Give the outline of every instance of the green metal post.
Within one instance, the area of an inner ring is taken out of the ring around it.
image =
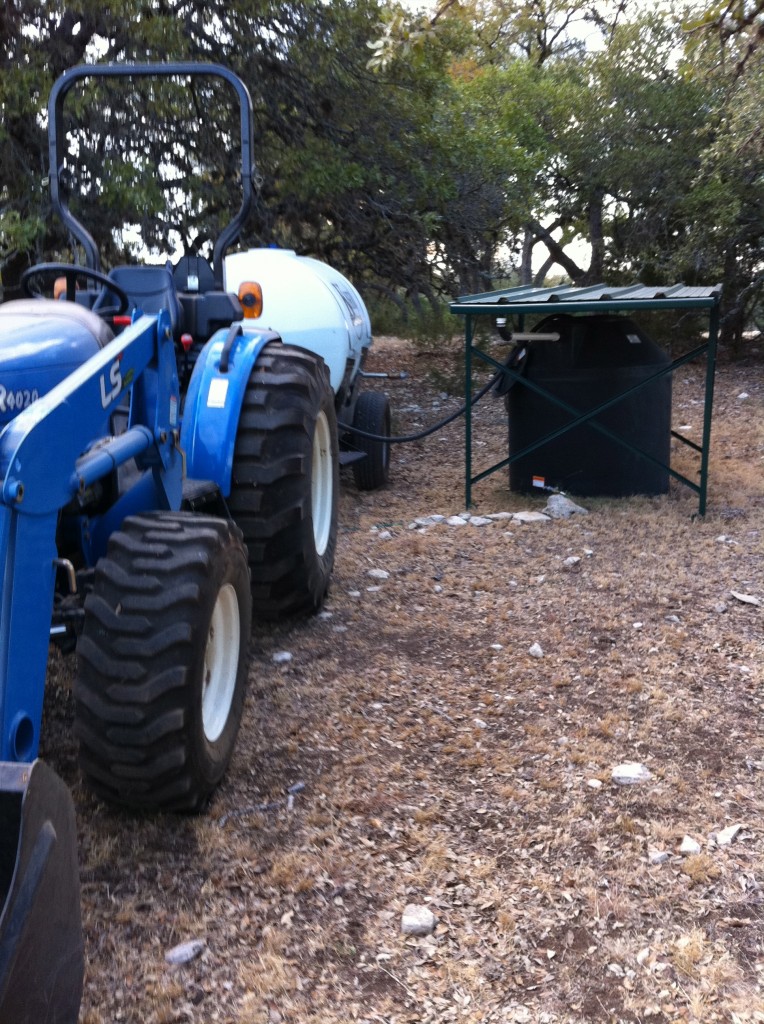
[[[715,305],[710,311],[709,322],[709,334],[707,358],[706,383],[704,407],[704,419],[701,458],[699,501],[699,514],[704,517],[706,510],[707,487],[710,446],[711,425],[715,376],[715,369],[719,322],[719,306]]]
[[[471,463],[472,425],[471,383],[472,367],[472,318],[468,313],[465,319],[465,400],[466,404],[465,419],[465,509],[469,509],[471,505],[471,485],[472,467]]]

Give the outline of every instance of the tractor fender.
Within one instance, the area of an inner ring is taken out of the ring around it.
[[[267,343],[280,340],[280,335],[272,331],[248,328],[236,323],[231,329],[221,329],[212,336],[197,358],[186,395],[180,438],[186,461],[186,476],[192,479],[214,481],[225,498],[230,495],[233,458],[241,409],[249,377],[257,359]]]

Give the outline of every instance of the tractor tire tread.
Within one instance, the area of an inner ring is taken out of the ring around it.
[[[339,461],[335,414],[328,369],[320,356],[297,347],[272,341],[265,347],[251,373],[244,396],[235,445],[229,506],[232,516],[242,530],[249,554],[254,612],[263,620],[318,611],[328,588],[336,548],[338,472]],[[311,503],[311,479],[314,430],[320,411],[325,413],[332,434],[333,506],[329,543],[322,554],[315,550]]]
[[[354,480],[359,490],[369,491],[379,489],[387,483],[389,470],[389,446],[357,434],[352,439],[352,444],[357,450],[365,452],[365,457],[352,464]],[[388,396],[381,392],[365,391],[359,395],[353,419],[353,426],[368,433],[383,436],[390,436],[390,408]]]
[[[198,812],[205,805],[228,764],[241,718],[247,673],[246,652],[251,616],[251,598],[246,553],[240,532],[230,521],[185,512],[130,516],[110,539],[107,553],[96,566],[93,590],[85,602],[85,625],[78,644],[78,668],[75,683],[75,731],[79,739],[81,770],[95,792],[109,801],[126,806]],[[233,584],[239,605],[240,636],[234,697],[219,743],[208,743],[201,722],[205,648],[212,610],[222,585]],[[150,573],[151,588],[144,588],[145,573]]]

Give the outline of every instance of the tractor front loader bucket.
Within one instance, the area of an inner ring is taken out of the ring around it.
[[[76,1024],[79,1015],[84,971],[76,829],[73,801],[65,784],[43,762],[30,763],[0,762],[0,987],[0,1024]]]

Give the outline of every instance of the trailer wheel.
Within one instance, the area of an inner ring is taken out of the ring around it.
[[[358,435],[353,435],[352,441],[355,448],[366,453],[366,457],[352,464],[354,479],[359,490],[374,490],[386,485],[389,475],[390,445]],[[389,438],[391,429],[391,417],[389,400],[386,394],[368,391],[360,394],[357,401],[353,418],[353,426],[370,433]]]
[[[296,613],[313,613],[320,608],[329,585],[336,550],[339,453],[334,398],[324,360],[307,350],[274,342],[267,345],[251,372],[243,402],[234,452],[229,507],[248,548],[254,612],[262,618],[273,619]]]
[[[184,513],[155,513],[128,518],[110,539],[107,554],[97,564],[93,590],[86,600],[84,629],[78,643],[78,670],[75,682],[75,730],[80,742],[80,768],[91,787],[107,801],[127,806],[190,812],[202,810],[225,773],[233,751],[242,716],[247,676],[247,657],[251,620],[251,601],[246,551],[237,527],[222,518]]]

